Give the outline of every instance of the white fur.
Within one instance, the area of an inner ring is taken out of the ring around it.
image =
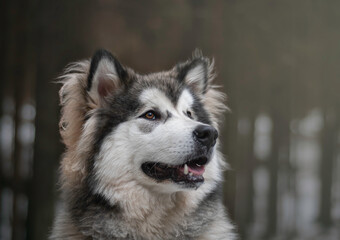
[[[176,107],[177,107],[178,112],[183,113],[184,113],[189,110],[190,111],[191,111],[192,105],[194,102],[194,101],[193,97],[187,89],[185,89],[180,96]]]

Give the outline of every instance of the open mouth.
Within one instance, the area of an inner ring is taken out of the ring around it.
[[[142,169],[146,175],[153,178],[158,181],[161,181],[169,179],[178,184],[196,188],[200,186],[204,181],[203,174],[205,170],[205,166],[208,162],[208,158],[204,156],[192,159],[191,159],[183,164],[179,165],[171,165],[162,163],[152,162],[147,162],[142,164]]]

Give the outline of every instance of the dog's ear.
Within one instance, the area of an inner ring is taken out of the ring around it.
[[[211,71],[213,67],[208,58],[203,57],[200,52],[195,52],[194,55],[193,59],[186,62],[186,63],[178,65],[177,68],[178,74],[178,78],[180,81],[184,81],[185,84],[189,86],[192,90],[200,94],[205,94],[208,88],[210,75],[211,75]]]
[[[105,50],[98,50],[92,58],[88,77],[87,86],[87,90],[92,101],[97,104],[103,104],[109,95],[122,86],[127,74],[123,67],[113,55],[109,52]]]

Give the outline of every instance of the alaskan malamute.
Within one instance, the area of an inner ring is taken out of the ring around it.
[[[70,65],[61,79],[63,85],[60,91],[62,114],[60,124],[60,131],[66,150],[61,163],[61,183],[63,206],[57,215],[50,239],[71,239],[168,240],[173,239],[230,240],[236,238],[223,206],[221,198],[222,170],[226,167],[218,147],[218,119],[226,108],[224,104],[224,94],[218,91],[212,83],[214,77],[213,64],[197,50],[190,60],[178,64],[168,71],[142,75],[120,64],[112,54],[104,50],[98,50],[90,61],[83,61]]]

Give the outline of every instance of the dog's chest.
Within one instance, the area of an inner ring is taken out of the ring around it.
[[[202,235],[206,225],[203,221],[195,222],[189,222],[190,218],[182,219],[177,219],[180,221],[169,223],[165,217],[163,221],[156,223],[148,220],[136,222],[126,221],[119,217],[112,218],[112,215],[110,219],[101,217],[96,217],[97,220],[92,223],[91,229],[84,226],[82,229],[82,234],[93,237],[91,239],[108,239],[131,240],[170,240],[174,239],[183,240],[189,240],[198,239]]]

